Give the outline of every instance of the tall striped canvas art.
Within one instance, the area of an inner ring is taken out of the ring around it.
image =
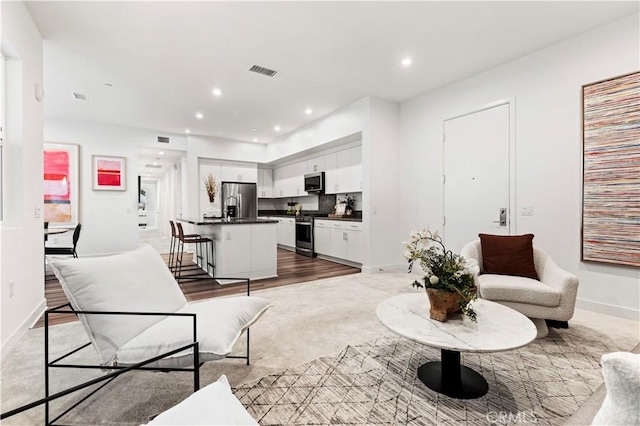
[[[640,267],[640,71],[590,84],[583,85],[583,212],[582,235],[582,260],[610,263]]]

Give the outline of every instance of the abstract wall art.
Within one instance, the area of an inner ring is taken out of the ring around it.
[[[583,104],[583,206],[582,229],[582,260],[640,267],[640,71],[582,86]]]
[[[95,155],[92,158],[93,190],[124,191],[126,188],[126,157],[103,156]]]
[[[79,211],[79,145],[56,143],[44,143],[44,161],[43,165],[44,173],[44,221],[49,222],[50,226],[74,226],[78,223]]]

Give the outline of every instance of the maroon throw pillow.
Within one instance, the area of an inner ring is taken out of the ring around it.
[[[483,273],[490,274],[510,275],[526,277],[539,280],[534,265],[533,248],[532,241],[535,235],[529,234],[515,236],[511,236],[479,234],[481,245],[483,261]]]

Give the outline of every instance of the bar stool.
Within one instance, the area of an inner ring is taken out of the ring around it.
[[[182,275],[183,268],[182,268],[184,248],[184,244],[196,244],[196,256],[200,263],[203,273],[194,275],[189,275],[184,279],[211,279],[215,274],[215,268],[214,245],[212,239],[195,234],[189,234],[197,236],[189,236],[185,235],[181,223],[176,223],[178,233],[177,237],[176,262],[175,268],[177,271],[176,278],[179,283],[183,278]]]
[[[168,266],[171,272],[175,275],[176,261],[176,257],[177,253],[176,253],[178,241],[178,234],[176,230],[176,227],[173,221],[169,220],[171,231],[170,250],[169,257]],[[200,237],[200,234],[188,234],[183,236],[186,238],[191,238]]]

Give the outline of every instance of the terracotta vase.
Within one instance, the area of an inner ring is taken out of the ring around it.
[[[430,318],[437,321],[446,322],[448,314],[458,312],[460,311],[459,301],[462,297],[457,293],[451,292],[443,290],[431,288],[427,288],[426,291],[430,304]]]

